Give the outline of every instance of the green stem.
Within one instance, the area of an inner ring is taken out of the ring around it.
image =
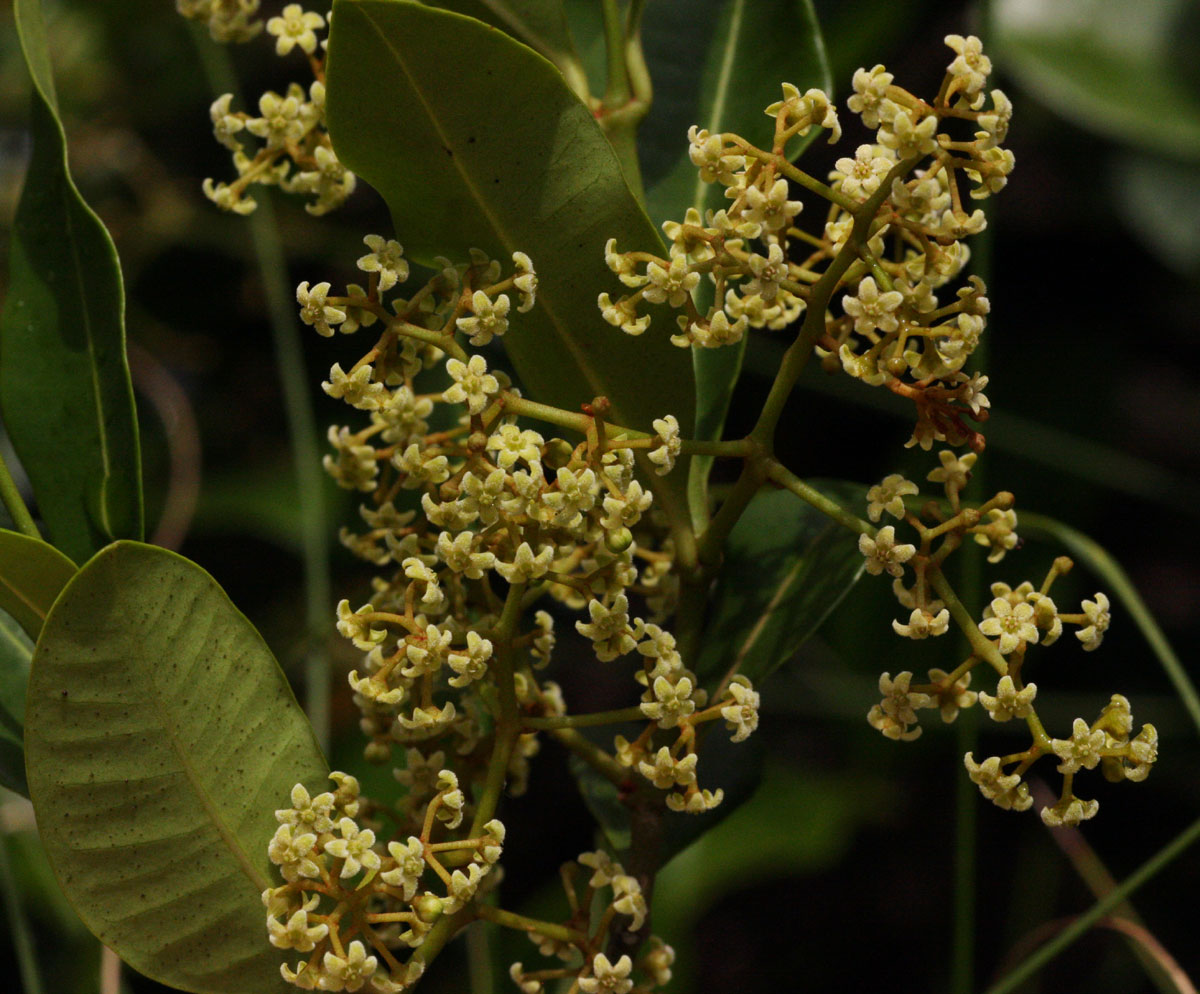
[[[954,994],[970,994],[974,990],[975,948],[977,929],[978,825],[980,805],[977,787],[961,773],[956,780],[954,844],[954,866],[953,929],[950,991]],[[980,592],[986,589],[983,580],[983,550],[977,543],[969,543],[958,552],[957,587],[965,592],[964,603],[973,618],[981,614]],[[960,757],[977,749],[980,716],[977,708],[960,711],[956,726],[956,752]],[[989,217],[989,223],[972,253],[972,271],[986,281],[990,280],[995,230],[993,217]],[[984,502],[987,467],[977,464],[960,497],[977,506]],[[973,369],[987,369],[990,338],[984,335],[972,358]],[[964,634],[960,633],[960,650],[967,654],[972,650]]]
[[[873,536],[876,532],[876,527],[861,519],[799,478],[780,463],[772,459],[767,463],[767,477],[791,492],[819,511],[853,532]]]
[[[973,988],[976,918],[977,828],[979,800],[977,786],[961,773],[956,777],[954,843],[953,949],[951,967],[951,990],[957,994],[969,994]],[[973,752],[976,746],[978,717],[977,710],[971,709],[959,713],[956,739],[957,755]]]
[[[730,133],[722,137],[732,142],[745,155],[774,164],[776,171],[804,188],[849,212],[856,212],[861,206],[858,202],[818,180],[789,162],[786,155],[764,150],[752,145],[736,134]]]
[[[1030,956],[1018,967],[987,990],[984,994],[1009,994],[1017,989],[1052,959],[1084,934],[1098,921],[1124,902],[1139,888],[1179,856],[1200,837],[1200,819],[1197,819],[1172,841],[1147,861],[1124,881],[1056,936]]]
[[[698,540],[698,556],[700,563],[710,567],[716,564],[721,556],[725,541],[753,497],[759,490],[765,478],[760,460],[747,459],[742,472],[703,534]]]
[[[585,933],[559,924],[535,919],[510,911],[489,905],[480,904],[475,908],[478,918],[509,928],[525,932],[536,932],[558,941],[582,945],[587,943],[588,937]]]
[[[575,54],[562,56],[554,61],[564,78],[564,83],[586,104],[590,104],[590,88],[585,68],[582,63]]]
[[[758,489],[764,471],[761,456],[773,457],[774,435],[790,394],[811,356],[816,343],[825,330],[826,311],[847,269],[858,260],[861,252],[869,242],[878,211],[890,192],[893,179],[907,174],[920,160],[921,156],[913,156],[896,164],[886,177],[877,192],[854,210],[855,221],[849,238],[812,290],[799,334],[785,352],[759,416],[747,440],[759,447],[760,455],[748,454],[742,473],[729,496],[698,541],[701,562],[715,562],[719,557],[729,533]]]
[[[603,27],[606,51],[606,87],[603,99],[605,106],[611,108],[625,104],[631,97],[630,83],[626,68],[624,49],[625,45],[625,33],[620,10],[619,0],[602,0]]]
[[[981,633],[970,612],[958,597],[952,586],[940,570],[932,570],[926,574],[930,585],[945,604],[953,618],[967,639],[973,652],[990,665],[1002,676],[1008,673],[1008,664],[993,642]]]
[[[22,987],[26,994],[42,994],[43,989],[30,927],[12,869],[9,850],[9,836],[0,834],[0,888],[16,954]]]
[[[493,818],[506,780],[513,747],[521,731],[522,723],[515,689],[513,659],[514,651],[513,643],[516,636],[526,584],[516,583],[510,585],[499,621],[491,636],[496,648],[490,666],[499,692],[500,712],[495,725],[493,747],[485,782],[477,804],[471,830],[472,837],[481,835],[485,824]]]
[[[634,99],[627,61],[627,39],[618,0],[602,0],[607,67],[606,89],[597,118],[616,154],[629,188],[639,202],[644,205],[645,198],[636,143],[636,128],[648,109],[648,105]],[[640,52],[640,35],[636,46]]]
[[[630,772],[606,752],[595,745],[573,728],[559,728],[550,730],[551,735],[604,777],[619,786],[627,782],[631,776]]]
[[[522,722],[527,729],[544,730],[589,727],[611,724],[615,724],[645,720],[639,706],[585,714],[524,718]]]
[[[280,375],[298,493],[304,576],[306,646],[304,660],[305,709],[320,747],[328,752],[330,721],[330,668],[324,647],[331,629],[332,595],[323,477],[316,424],[294,304],[288,292],[287,266],[269,197],[261,196],[257,210],[249,218]],[[223,46],[213,44],[199,24],[191,24],[193,38],[212,91],[237,93],[239,86],[232,60]]]
[[[432,927],[421,944],[413,953],[412,960],[423,962],[426,966],[436,958],[449,940],[475,917],[475,908],[469,904],[453,915],[440,918]]]
[[[594,420],[593,416],[579,412],[574,412],[531,400],[518,396],[511,392],[506,392],[503,396],[503,408],[506,413],[528,416],[575,431],[580,434],[586,435]],[[647,433],[610,423],[604,422],[606,436],[616,439],[624,440],[655,437]]]
[[[31,538],[42,539],[40,534],[4,459],[0,455],[0,496],[14,524],[19,532]]]
[[[493,994],[495,969],[491,949],[489,930],[485,924],[477,923],[467,929],[466,938],[470,994]]]
[[[642,41],[642,22],[647,0],[630,0],[626,23],[624,54],[625,68],[634,101],[644,106],[648,112],[653,97],[652,79],[645,59]]]

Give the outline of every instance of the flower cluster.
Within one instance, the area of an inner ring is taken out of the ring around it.
[[[603,663],[637,652],[646,730],[633,744],[618,739],[617,757],[669,793],[665,801],[675,810],[704,811],[720,802],[721,796],[696,785],[696,725],[723,718],[739,741],[756,728],[758,696],[742,677],[711,703],[658,620],[673,610],[669,547],[648,516],[653,496],[634,475],[634,451],[641,449],[661,473],[671,470],[681,446],[678,421],[670,414],[654,422],[655,435],[619,429],[592,415],[585,442],[575,445],[519,425],[521,396],[502,373],[490,370],[482,353],[465,353],[454,336],[480,342],[507,333],[509,311],[527,311],[536,301],[537,276],[527,255],[514,253],[511,272],[478,251],[464,267],[447,264],[408,299],[396,297],[410,273],[400,244],[367,235],[368,253],[357,261],[368,282],[333,297],[329,283],[299,286],[300,318],[325,335],[377,324],[381,334],[372,349],[347,372],[335,364],[323,388],[369,417],[365,428],[331,427],[326,468],[341,486],[373,495],[361,512],[367,531],[343,534],[343,543],[386,573],[376,579],[371,600],[354,608],[347,599],[338,606],[338,630],[366,657],[349,675],[373,760],[387,761],[394,746],[404,747],[406,768],[422,765],[431,740],[446,741],[468,769],[483,762],[481,730],[494,718],[494,684],[513,673],[518,708],[533,718],[563,715],[558,685],[537,678],[553,647],[553,617],[541,610],[524,632],[518,616],[503,622],[504,598],[548,596],[587,614],[574,625]],[[519,784],[537,740],[530,735],[513,754],[511,773]],[[423,391],[418,382],[438,366],[444,371],[441,390]],[[632,615],[630,597],[645,598],[651,619]],[[659,731],[676,729],[675,745],[655,744]],[[426,797],[410,789],[410,804],[421,805]],[[500,642],[507,642],[506,659],[498,660]]]
[[[276,185],[286,192],[310,198],[305,210],[319,216],[341,205],[355,188],[355,176],[340,163],[332,148],[325,122],[325,97],[323,47],[316,34],[328,25],[325,17],[291,2],[266,22],[267,33],[275,38],[275,54],[288,58],[296,50],[307,56],[315,80],[308,87],[292,82],[282,94],[269,90],[258,98],[258,115],[232,109],[233,94],[223,94],[211,105],[210,115],[216,140],[230,151],[237,179],[228,183],[205,179],[203,193],[221,209],[245,215],[256,209],[256,201],[246,193],[252,184]],[[262,21],[247,21],[258,9],[258,0],[178,0],[181,12],[190,17],[206,17],[217,40],[244,40],[262,27]]]
[[[177,11],[186,18],[204,22],[214,40],[223,43],[235,43],[249,41],[260,33],[264,24],[257,16],[261,0],[176,0]]]
[[[694,566],[719,559],[720,542],[696,556],[709,534],[670,529],[653,504],[659,477],[691,453],[738,455],[751,485],[788,473],[751,435],[743,443],[686,441],[672,413],[637,428],[610,423],[604,396],[569,412],[527,400],[489,357],[537,303],[538,277],[531,258],[519,250],[503,261],[473,249],[465,262],[438,258],[430,275],[410,286],[413,269],[399,241],[367,234],[356,283],[301,282],[295,291],[301,321],[325,339],[369,329],[373,343],[352,363],[334,363],[322,389],[357,412],[355,424],[330,426],[324,467],[340,487],[363,495],[360,530],[342,529],[341,542],[374,569],[370,592],[336,605],[337,630],[358,655],[348,675],[370,761],[391,766],[403,796],[385,808],[360,797],[353,777],[333,773],[338,789],[314,796],[297,784],[268,851],[285,883],[264,893],[270,942],[308,957],[282,969],[285,979],[304,989],[392,992],[410,988],[449,936],[477,918],[521,928],[559,966],[509,971],[522,994],[537,994],[557,980],[584,994],[643,994],[669,981],[673,951],[646,933],[648,886],[603,852],[585,853],[561,871],[571,915],[564,923],[534,921],[477,899],[497,879],[505,828],[494,816],[502,792],[523,792],[541,733],[554,735],[636,806],[700,815],[722,803],[723,792],[700,785],[701,725],[721,721],[736,743],[758,729],[760,696],[736,667],[714,688],[704,686],[668,626],[681,599],[676,553],[692,594],[709,578]],[[1133,736],[1129,703],[1117,694],[1094,723],[1076,719],[1069,738],[1050,739],[1036,713],[1037,686],[1024,677],[1029,646],[1050,646],[1070,625],[1084,652],[1098,647],[1110,622],[1109,600],[1099,592],[1076,612],[1059,611],[1049,589],[1072,563],[1060,557],[1041,586],[994,584],[982,619],[972,619],[942,575],[945,558],[971,539],[997,564],[1020,544],[1013,495],[1003,491],[977,507],[961,501],[984,437],[965,422],[987,420],[986,376],[966,371],[990,310],[984,285],[974,277],[951,291],[970,257],[964,240],[985,227],[983,212],[964,208],[963,191],[980,200],[1004,187],[1014,159],[1002,146],[1012,110],[1002,91],[985,92],[990,65],[976,38],[947,37],[955,56],[932,103],[899,88],[882,65],[856,73],[849,107],[875,135],[821,182],[791,165],[788,144],[820,128],[840,139],[839,115],[825,92],[783,85],[771,150],[758,149],[736,134],[691,129],[689,155],[704,182],[723,185],[727,206],[666,224],[667,257],[604,246],[606,264],[630,292],[597,300],[604,320],[634,336],[648,331],[651,306],[675,311],[675,346],[712,348],[739,343],[750,329],[781,329],[804,320],[791,351],[912,400],[918,419],[908,445],[970,445],[972,453],[942,450],[928,478],[945,497],[918,505],[920,486],[896,473],[869,489],[865,521],[821,508],[856,529],[865,572],[888,576],[904,613],[891,624],[896,635],[917,640],[943,636],[953,620],[967,635],[972,653],[950,672],[931,668],[924,684],[909,672],[883,673],[868,722],[888,739],[919,737],[918,711],[936,708],[947,723],[978,703],[995,722],[1026,721],[1034,740],[1022,754],[965,761],[969,777],[994,804],[1022,811],[1033,804],[1024,774],[1040,756],[1057,756],[1063,792],[1041,815],[1048,825],[1076,824],[1099,807],[1074,795],[1074,776],[1098,766],[1110,780],[1145,778],[1157,755],[1153,725]],[[324,122],[323,16],[291,3],[264,24],[280,57],[306,56],[316,81],[261,96],[258,116],[233,111],[227,94],[211,107],[215,135],[232,152],[238,180],[204,187],[217,206],[245,215],[255,208],[245,191],[254,181],[309,195],[309,212],[321,214],[346,200],[355,182],[332,153]],[[628,657],[637,686],[636,704],[600,715],[572,716],[559,686],[543,674],[556,649],[555,616],[569,616],[601,665]],[[258,32],[257,0],[179,0],[180,8],[231,39]],[[639,723],[606,752],[572,726]],[[828,202],[815,230],[804,232],[798,186]],[[991,691],[970,689],[982,663],[997,676]],[[546,434],[546,424],[572,431],[572,439]],[[736,520],[723,506],[710,528]]]
[[[1097,649],[1110,622],[1109,600],[1102,592],[1083,602],[1080,612],[1063,612],[1049,594],[1054,581],[1073,567],[1069,557],[1057,558],[1040,587],[1027,580],[1014,587],[1000,581],[991,585],[991,599],[978,623],[968,620],[967,634],[974,650],[954,671],[930,670],[927,684],[912,684],[912,672],[883,673],[878,684],[882,700],[868,711],[868,722],[888,738],[908,741],[922,734],[916,711],[938,707],[945,722],[954,721],[960,709],[979,703],[994,721],[1026,720],[1034,740],[1026,752],[977,763],[969,752],[964,760],[969,774],[985,797],[1004,809],[1026,810],[1034,803],[1022,776],[1041,755],[1056,754],[1064,780],[1060,801],[1040,812],[1047,825],[1073,825],[1096,814],[1099,803],[1077,799],[1072,788],[1076,772],[1101,765],[1108,780],[1144,780],[1156,757],[1157,733],[1150,724],[1131,740],[1132,718],[1127,700],[1117,694],[1094,724],[1076,718],[1070,739],[1049,739],[1035,711],[1037,685],[1022,678],[1029,646],[1050,646],[1060,638],[1066,625],[1076,625],[1075,636],[1084,651]],[[927,479],[942,485],[947,502],[926,501],[917,513],[909,510],[904,498],[919,498],[919,485],[895,473],[867,491],[867,515],[876,523],[886,514],[914,528],[919,544],[897,543],[894,524],[861,535],[859,543],[868,573],[892,575],[894,593],[902,607],[911,612],[906,622],[892,621],[894,631],[902,636],[918,640],[948,632],[951,612],[934,587],[949,591],[941,577],[941,562],[969,536],[990,549],[989,562],[999,562],[1018,542],[1011,494],[1002,493],[978,508],[961,506],[960,497],[977,457],[973,452],[960,457],[945,449]],[[985,662],[999,676],[993,693],[970,691],[973,671]],[[913,584],[906,584],[906,570],[912,570]]]
[[[348,676],[372,762],[391,763],[405,794],[390,814],[430,860],[429,828],[439,820],[450,830],[491,817],[500,784],[481,800],[498,755],[506,757],[505,782],[510,795],[523,791],[539,731],[569,717],[559,686],[541,676],[556,642],[554,615],[535,606],[544,597],[582,614],[574,626],[602,664],[630,655],[637,659],[644,731],[631,743],[618,736],[609,769],[621,780],[639,778],[665,792],[659,803],[675,811],[701,813],[719,804],[722,792],[702,789],[697,779],[699,724],[723,720],[737,742],[757,728],[758,695],[746,678],[736,677],[710,699],[660,622],[674,610],[676,591],[670,538],[652,514],[653,494],[635,474],[635,453],[641,452],[659,475],[671,472],[682,449],[678,420],[670,414],[655,420],[650,434],[605,422],[606,400],[598,397],[579,414],[527,403],[505,374],[468,347],[520,332],[516,319],[537,304],[537,276],[532,260],[518,251],[507,264],[474,250],[465,265],[442,260],[431,277],[410,291],[411,268],[399,242],[369,234],[357,266],[365,277],[338,294],[329,282],[299,284],[296,295],[301,320],[324,337],[371,328],[374,342],[356,363],[332,366],[323,390],[358,411],[366,425],[331,427],[325,468],[340,486],[363,493],[362,531],[342,530],[342,542],[377,570],[366,602],[340,601],[336,629],[362,656]],[[307,839],[281,869],[291,883],[311,870],[312,849],[392,884],[396,873],[348,815],[333,825],[328,838]],[[609,963],[593,944],[578,971],[580,989],[632,989],[629,957]],[[634,878],[618,872],[612,881],[614,915],[630,915],[629,930],[640,930],[646,905]],[[578,443],[542,434],[517,420],[527,410],[543,419],[557,416],[583,437]],[[408,914],[404,933],[378,938],[384,948],[399,940],[420,947],[423,896]],[[317,983],[324,960],[315,956],[288,979]],[[438,907],[442,915],[456,892],[451,889]],[[407,983],[391,967],[388,982]]]
[[[842,136],[837,113],[824,91],[783,86],[783,98],[766,109],[776,122],[773,149],[758,149],[735,133],[715,134],[692,127],[690,155],[704,182],[723,184],[728,206],[704,215],[691,208],[683,220],[663,225],[669,244],[668,259],[644,252],[619,253],[611,240],[604,251],[608,266],[632,292],[614,301],[605,293],[598,300],[605,320],[633,335],[644,333],[650,321],[641,304],[665,304],[678,312],[675,345],[709,348],[738,343],[749,328],[783,329],[811,311],[805,333],[831,370],[839,369],[873,386],[883,386],[914,401],[918,421],[909,444],[930,448],[935,441],[982,446],[982,437],[962,419],[987,419],[986,376],[963,371],[980,339],[989,307],[983,283],[974,277],[945,303],[937,295],[960,276],[970,255],[963,240],[986,227],[983,211],[964,207],[963,187],[977,200],[1002,189],[1013,166],[1013,154],[1003,148],[1012,108],[1001,90],[984,91],[990,63],[974,37],[945,39],[956,55],[932,104],[897,86],[882,66],[856,72],[848,105],[875,134],[875,143],[859,145],[853,157],[840,158],[826,185],[789,164],[788,143],[820,125],[835,142]],[[791,199],[792,181],[829,202],[819,233],[800,229],[803,201]],[[712,284],[712,304],[702,313],[694,294],[703,279]],[[840,317],[827,308],[833,293],[842,291]],[[955,128],[974,135],[954,136]]]
[[[439,918],[456,914],[475,898],[501,855],[505,834],[504,825],[494,818],[479,827],[472,837],[433,843],[433,830],[440,821],[448,831],[461,826],[463,797],[454,774],[445,769],[437,776],[437,791],[426,807],[421,835],[382,843],[374,828],[359,825],[370,816],[355,778],[339,772],[330,774],[338,789],[313,796],[301,783],[291,791],[291,807],[275,811],[279,825],[267,852],[286,883],[263,892],[269,941],[278,948],[308,955],[293,965],[281,965],[283,978],[303,989],[397,994],[413,985],[423,973],[424,961],[415,957],[402,964],[391,950],[419,948]]]
[[[545,924],[527,933],[543,956],[564,960],[564,965],[528,971],[522,961],[511,964],[510,975],[522,994],[544,994],[550,981],[571,980],[582,994],[648,994],[670,982],[675,954],[671,947],[652,935],[645,951],[636,961],[626,953],[612,960],[603,951],[614,918],[627,917],[630,932],[641,931],[649,911],[638,881],[604,851],[582,853],[576,862],[565,864],[561,874],[571,917],[563,924]],[[577,882],[582,872],[592,871],[581,891]],[[588,921],[599,907],[597,925],[589,932]]]

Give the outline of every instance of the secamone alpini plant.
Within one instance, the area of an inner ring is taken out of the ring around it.
[[[948,64],[935,94],[910,93],[882,64],[854,72],[848,98],[775,79],[766,132],[750,119],[730,130],[701,119],[677,140],[683,178],[659,237],[646,214],[634,136],[652,93],[639,39],[644,2],[603,3],[609,58],[607,91],[596,97],[556,15],[492,24],[407,0],[335,0],[331,13],[291,3],[267,17],[256,0],[176,0],[217,42],[262,45],[303,77],[243,108],[231,92],[214,95],[212,133],[232,154],[229,174],[204,181],[203,193],[219,210],[250,216],[268,186],[299,198],[314,216],[336,210],[365,182],[386,199],[397,230],[364,233],[356,283],[316,271],[294,289],[300,322],[324,338],[334,362],[320,389],[350,408],[329,430],[324,470],[361,500],[358,524],[338,536],[370,573],[370,597],[326,605],[359,658],[342,687],[358,710],[365,759],[394,773],[395,791],[368,795],[350,773],[332,770],[262,641],[198,566],[150,545],[109,512],[70,532],[70,515],[41,500],[48,535],[87,534],[56,554],[16,499],[6,501],[44,577],[29,635],[37,639],[24,722],[28,785],[53,867],[87,924],[135,968],[189,991],[410,991],[450,940],[476,921],[524,932],[537,948],[509,968],[520,992],[643,994],[668,984],[675,952],[653,929],[653,882],[680,824],[732,803],[706,761],[722,739],[741,744],[758,729],[761,686],[864,573],[890,581],[897,613],[879,620],[879,639],[929,641],[928,672],[882,672],[877,703],[862,702],[868,726],[894,742],[918,737],[922,710],[950,723],[969,707],[1028,729],[1023,749],[1004,756],[963,756],[964,772],[997,807],[1030,810],[1029,770],[1056,768],[1062,788],[1038,813],[1047,826],[1076,826],[1098,812],[1079,775],[1142,781],[1156,760],[1157,734],[1118,692],[1098,713],[1049,730],[1038,715],[1041,653],[1096,651],[1111,621],[1107,595],[1060,607],[1052,587],[1074,564],[1061,555],[1044,577],[1002,573],[978,617],[965,606],[947,568],[962,546],[982,545],[989,565],[1010,569],[1021,559],[1015,495],[965,496],[985,443],[988,377],[975,362],[991,308],[984,281],[968,272],[971,239],[987,227],[980,203],[1004,190],[1015,164],[1005,144],[1012,111],[977,37],[947,36]],[[923,481],[894,473],[869,486],[811,482],[775,455],[783,409],[808,363],[912,402],[911,446],[930,453]],[[538,920],[504,906],[504,797],[539,789],[529,763],[547,738],[571,751],[580,783],[610,841],[562,867],[561,916]],[[600,666],[630,673],[627,705],[602,712],[576,711],[546,669],[577,635]],[[749,335],[779,335],[789,343],[749,433],[724,439],[723,420]],[[734,623],[777,636],[741,653],[712,637],[731,584],[761,608]],[[730,539],[750,527],[800,583],[742,575]],[[813,137],[839,143],[846,113],[872,133],[820,176],[795,163]],[[35,2],[17,12],[45,121],[56,122]],[[731,486],[708,486],[716,459],[733,466]]]

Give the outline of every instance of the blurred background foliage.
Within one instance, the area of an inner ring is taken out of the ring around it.
[[[1098,539],[1124,566],[1191,670],[1200,626],[1200,399],[1195,352],[1200,333],[1200,10],[1185,0],[995,0],[989,5],[924,1],[847,4],[817,0],[839,104],[855,67],[882,62],[914,93],[933,93],[948,58],[944,34],[979,32],[1017,109],[1009,141],[1019,164],[1008,189],[989,204],[991,227],[974,258],[993,299],[986,364],[994,413],[981,469],[985,488],[1014,490],[1020,508],[1047,513]],[[1200,808],[1200,745],[1158,664],[1122,611],[1096,655],[1066,647],[1032,661],[1052,733],[1098,711],[1113,691],[1131,697],[1137,721],[1154,721],[1162,735],[1161,759],[1145,786],[1088,782],[1103,810],[1080,834],[1052,836],[1035,816],[999,812],[967,789],[977,840],[975,963],[952,967],[957,796],[962,792],[963,731],[931,724],[917,743],[883,741],[864,721],[880,670],[950,668],[953,646],[901,642],[888,628],[896,609],[885,583],[866,578],[764,691],[765,777],[757,795],[662,872],[654,926],[681,954],[675,991],[912,990],[983,989],[1036,941],[1045,923],[1082,912],[1092,900],[1080,874],[1084,839],[1118,880],[1178,833]],[[149,523],[168,518],[155,540],[178,548],[216,576],[299,682],[304,620],[298,499],[263,287],[246,221],[218,213],[199,193],[204,176],[227,177],[228,156],[210,137],[208,87],[194,37],[168,0],[45,0],[75,180],[113,233],[125,273],[134,380],[140,401]],[[902,447],[911,425],[902,404],[812,368],[784,418],[783,457],[801,475],[874,481],[896,470],[922,479],[930,458]],[[595,842],[561,752],[549,744],[535,761],[530,795],[507,801],[500,814],[510,828],[505,904],[556,917],[555,868]],[[28,906],[48,991],[96,991],[100,951],[68,908],[38,850],[25,807],[4,804],[8,846]],[[365,232],[390,232],[380,199],[362,187],[344,210],[316,220],[294,203],[275,202],[291,282],[347,279]],[[1024,990],[1126,992],[1158,989],[1117,934],[1099,930],[1079,941]],[[1191,851],[1132,899],[1141,920],[1192,977],[1200,974],[1194,914],[1200,859]],[[7,7],[0,15],[0,227],[11,222],[28,153],[26,78]],[[468,971],[479,992],[512,989],[503,972],[488,980],[488,963],[537,958],[528,941],[509,935],[454,945],[421,990],[461,991]],[[390,789],[389,771],[367,769],[344,676],[354,652],[335,639],[333,767],[354,770],[381,793]],[[627,673],[587,663],[566,644],[552,674],[579,710],[625,705]],[[726,434],[748,430],[785,343],[779,334],[752,340]],[[291,67],[261,43],[234,50],[243,100],[287,83]],[[309,334],[305,354],[318,426],[341,416],[317,385],[347,348]],[[985,581],[1039,579],[1060,548],[1032,541],[997,567],[983,567]],[[332,590],[353,600],[367,590],[368,570],[335,547]],[[816,143],[803,161],[818,176],[867,133],[853,127],[836,151]],[[1091,595],[1104,585],[1080,567],[1054,591],[1060,605]],[[979,729],[984,756],[1020,747],[1006,725]],[[353,501],[328,485],[332,524],[353,524]],[[163,989],[125,971],[126,991]]]

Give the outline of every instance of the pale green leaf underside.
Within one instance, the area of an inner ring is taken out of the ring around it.
[[[505,262],[517,250],[529,253],[539,274],[538,305],[526,315],[516,315],[503,342],[530,397],[571,410],[601,394],[612,401],[612,420],[646,431],[654,418],[675,413],[687,434],[694,403],[688,356],[667,342],[669,316],[659,307],[652,328],[636,341],[604,323],[595,302],[601,290],[617,295],[623,290],[602,261],[606,239],[615,237],[620,249],[662,252],[661,241],[626,185],[614,152],[585,106],[568,90],[556,68],[530,49],[474,19],[400,0],[336,0],[329,56],[328,107],[331,135],[339,157],[381,193],[391,210],[399,240],[417,260],[444,254],[464,261],[469,247],[479,247]],[[682,473],[654,483],[665,506],[680,514],[683,502]]]
[[[12,616],[33,640],[37,639],[48,611],[61,590],[76,572],[75,564],[55,548],[44,541],[0,528],[0,609]]]
[[[702,677],[720,676],[737,662],[739,671],[757,684],[783,665],[815,631],[860,577],[865,563],[852,534],[788,492],[774,491],[757,494],[731,533],[724,567],[714,596],[712,612],[697,670]],[[863,487],[831,481],[817,484],[819,490],[852,508],[863,501]]]
[[[13,10],[25,58],[35,82],[31,114],[33,151],[13,227],[8,291],[0,321],[0,406],[7,431],[31,481],[51,542],[79,562],[115,538],[141,538],[143,525],[139,442],[131,383],[125,354],[123,286],[115,251],[105,227],[76,190],[67,165],[65,136],[57,116],[45,33],[38,0],[17,0]]]
[[[129,963],[154,979],[190,991],[235,994],[291,989],[279,976],[280,953],[267,943],[261,891],[277,881],[265,852],[275,827],[273,810],[286,804],[293,783],[323,790],[327,767],[286,680],[262,639],[207,573],[181,556],[150,546],[122,541],[105,549],[80,570],[54,605],[34,655],[26,713],[26,748],[30,790],[46,850],[63,890],[90,929]]]

